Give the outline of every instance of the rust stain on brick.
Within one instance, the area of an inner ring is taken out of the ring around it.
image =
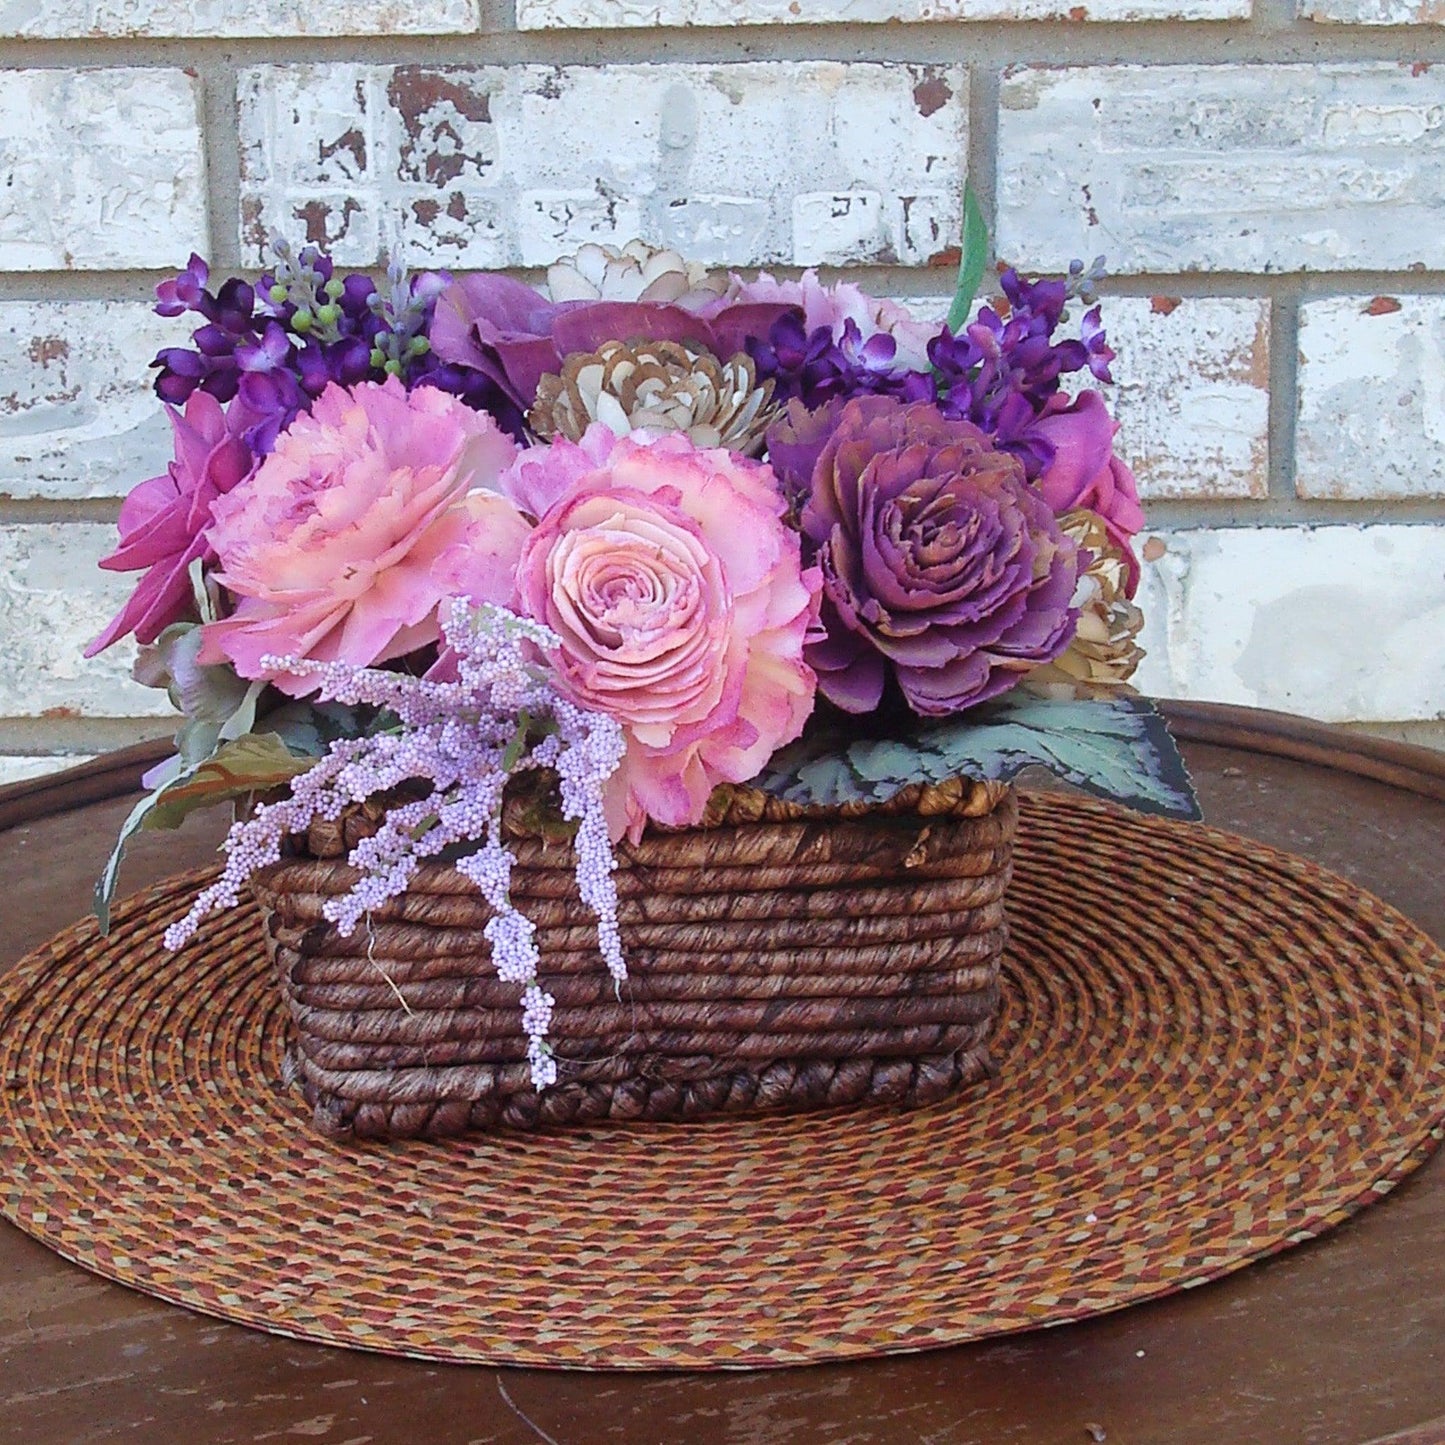
[[[1413,77],[1418,77],[1428,73],[1431,68],[1430,62],[1424,61],[1415,61],[1411,68],[1411,73]],[[1441,7],[1441,16],[1437,17],[1430,17],[1436,19],[1445,18],[1445,7]]]
[[[1072,7],[1069,12],[1069,19],[1073,21],[1080,22],[1086,21],[1088,17],[1087,8],[1081,5]]]
[[[928,118],[947,105],[954,95],[952,89],[941,76],[934,74],[918,80],[913,89],[914,104],[922,117]]]
[[[493,157],[479,149],[477,128],[491,126],[490,95],[485,89],[473,88],[444,71],[412,66],[397,67],[388,86],[388,100],[399,116],[406,136],[399,170],[403,178],[423,180],[438,187],[452,183],[471,165],[478,170],[493,164]]]
[[[26,353],[30,361],[34,364],[45,367],[56,361],[64,360],[70,353],[69,343],[63,338],[53,336],[43,337],[37,336],[32,338]]]
[[[358,173],[364,172],[367,164],[367,151],[364,133],[359,128],[353,127],[329,143],[318,142],[318,157],[321,162],[328,161],[340,153],[347,152],[351,155]]]
[[[1157,295],[1150,298],[1150,309],[1152,314],[1167,316],[1173,313],[1182,303],[1182,297]]]
[[[347,234],[352,218],[361,211],[361,204],[353,198],[349,197],[343,202],[339,222],[332,227],[333,209],[325,200],[313,199],[295,208],[293,215],[305,225],[307,242],[328,250]]]
[[[50,719],[80,718],[82,714],[78,708],[70,706],[55,706],[43,710],[40,717]]]
[[[1382,295],[1376,295],[1363,309],[1363,314],[1371,316],[1381,316],[1399,312],[1402,308],[1400,301],[1393,297]]]

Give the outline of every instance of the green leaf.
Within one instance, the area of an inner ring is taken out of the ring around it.
[[[280,786],[312,766],[312,760],[293,756],[277,736],[246,734],[221,745],[212,756],[197,764],[185,765],[181,757],[172,758],[164,780],[136,804],[123,823],[115,845],[94,887],[93,909],[103,935],[109,930],[110,908],[127,842],[139,831],[176,828],[192,811],[227,800]]]
[[[246,734],[222,744],[211,757],[156,791],[154,803],[142,825],[146,830],[174,829],[193,811],[227,800],[282,786],[313,765],[311,759],[295,757],[275,734]]]
[[[989,252],[988,230],[971,183],[966,183],[963,204],[963,229],[960,264],[955,294],[947,316],[948,328],[955,336],[967,321],[984,276]]]
[[[833,805],[849,801],[883,803],[911,782],[939,783],[956,776],[1005,781],[1036,764],[1093,794],[1123,803],[1143,813],[1198,820],[1202,816],[1181,757],[1161,717],[1147,699],[1128,695],[1106,700],[1057,700],[1016,693],[959,717],[916,724],[903,735],[886,738],[860,737],[836,723],[813,732],[776,755],[754,785],[775,796],[795,803]]]

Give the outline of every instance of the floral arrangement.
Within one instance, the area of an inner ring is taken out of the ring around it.
[[[649,245],[587,246],[549,269],[545,292],[503,275],[340,275],[319,251],[274,241],[275,264],[255,284],[233,277],[215,289],[200,258],[157,289],[160,314],[199,316],[190,344],[161,351],[155,390],[172,412],[175,460],[126,498],[108,568],[142,573],[131,597],[89,651],[135,635],[140,681],[168,689],[183,718],[175,757],[154,772],[96,892],[103,915],[126,837],[225,798],[255,803],[230,834],[226,871],[167,936],[176,947],[311,824],[381,795],[392,801],[382,826],[350,852],[360,881],[328,914],[344,934],[405,887],[426,859],[452,860],[495,910],[488,936],[500,975],[516,981],[537,1087],[555,1078],[531,924],[511,906],[503,802],[530,771],[574,834],[578,890],[597,916],[599,954],[617,979],[625,975],[613,883],[616,846],[649,828],[698,825],[718,790],[746,785],[801,803],[881,802],[909,782],[1011,777],[1031,763],[1147,810],[1197,817],[1186,776],[1155,712],[1127,686],[1138,661],[1138,498],[1101,391],[1112,358],[1093,293],[1099,267],[1031,282],[1005,270],[1000,298],[975,306],[987,245],[972,205],[957,294],[946,322],[930,324],[845,282],[714,273]]]

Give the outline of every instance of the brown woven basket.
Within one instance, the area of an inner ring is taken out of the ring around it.
[[[682,1119],[729,1111],[883,1102],[927,1104],[992,1072],[985,1042],[998,1002],[998,976],[1017,802],[1012,786],[955,780],[939,787],[911,788],[880,808],[801,809],[744,789],[721,792],[698,829],[654,833],[618,849],[619,918],[630,977],[617,992],[595,947],[595,921],[576,895],[570,843],[514,836],[513,899],[537,927],[542,983],[557,1000],[551,1029],[559,1081],[539,1095],[531,1083],[519,1007],[520,985],[497,979],[483,933],[491,911],[475,889],[448,864],[427,864],[409,890],[345,940],[323,919],[322,906],[357,879],[339,856],[296,857],[262,870],[252,882],[294,1027],[293,1062],[320,1131],[332,1137],[437,1137],[493,1126],[520,1128],[606,1119]],[[309,841],[309,853],[342,855],[367,824],[353,820]]]

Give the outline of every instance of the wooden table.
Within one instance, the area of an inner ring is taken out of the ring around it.
[[[1006,1445],[1010,1442],[1241,1445],[1269,1442],[1354,1445],[1398,1432],[1413,1445],[1445,1441],[1445,1157],[1438,1155],[1387,1199],[1320,1240],[1192,1292],[1057,1330],[875,1362],[762,1373],[585,1374],[420,1364],[286,1341],[188,1313],[84,1274],[4,1223],[0,1234],[0,1441],[37,1442],[139,1441],[149,1445],[269,1440],[434,1445],[450,1442],[676,1445],[715,1441],[749,1445]],[[1379,894],[1445,942],[1445,756],[1359,737],[1273,714],[1177,703],[1170,709],[1211,823],[1312,858]],[[125,812],[141,763],[157,752],[143,747],[52,778],[0,790],[0,874],[7,882],[0,932],[0,969],[87,911],[91,883]],[[210,818],[173,835],[146,835],[133,849],[124,879],[127,891],[206,860],[220,833]]]

